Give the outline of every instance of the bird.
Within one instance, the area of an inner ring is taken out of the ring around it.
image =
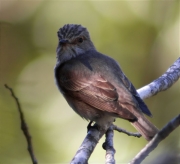
[[[117,118],[120,118],[129,121],[144,138],[149,141],[153,138],[158,131],[158,128],[149,121],[145,116],[146,115],[152,117],[151,112],[143,101],[133,85],[123,72],[117,61],[112,58],[97,51],[91,39],[87,28],[79,24],[66,24],[57,31],[58,40],[58,45],[56,51],[56,55],[57,61],[54,70],[55,82],[59,90],[71,108],[79,115],[83,118],[89,121],[94,122],[100,127],[107,129],[110,124]]]

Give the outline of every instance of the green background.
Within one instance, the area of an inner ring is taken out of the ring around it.
[[[69,163],[86,135],[86,127],[88,122],[80,118],[68,105],[56,87],[54,81],[54,74],[53,70],[56,62],[57,30],[65,24],[70,23],[81,24],[88,28],[92,39],[98,51],[112,57],[118,61],[127,76],[137,89],[151,82],[163,74],[172,63],[179,57],[180,51],[180,27],[179,8],[180,4],[178,0],[125,1],[84,1],[40,0],[36,1],[16,0],[0,0],[0,164],[32,164],[28,153],[26,141],[20,129],[20,120],[16,105],[8,90],[4,88],[4,84],[6,83],[13,88],[22,106],[25,117],[32,137],[35,154],[40,164],[54,164]],[[179,114],[180,98],[180,84],[178,81],[172,88],[153,97],[145,100],[154,117],[149,119],[158,127],[162,128],[166,123]],[[178,128],[155,149],[144,162],[145,164],[158,163],[178,163],[178,157],[180,161],[180,130]],[[139,139],[115,132],[114,143],[116,151],[115,158],[118,164],[128,163],[147,143],[143,138]],[[104,163],[105,159],[105,151],[102,149],[103,137],[90,158],[89,163]],[[136,131],[127,121],[118,119],[115,124],[130,131]]]

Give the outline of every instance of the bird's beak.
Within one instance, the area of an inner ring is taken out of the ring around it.
[[[70,42],[66,39],[62,39],[58,42],[62,45],[64,45],[68,43]]]

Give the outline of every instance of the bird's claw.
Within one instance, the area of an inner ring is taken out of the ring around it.
[[[99,130],[99,128],[97,124],[92,125],[93,121],[90,121],[87,127],[87,133],[91,130],[89,129],[94,129]]]

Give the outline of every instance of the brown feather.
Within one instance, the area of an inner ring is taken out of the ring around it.
[[[66,76],[66,78],[61,78],[60,82],[61,86],[63,86],[66,91],[66,95],[73,97],[78,100],[90,105],[102,111],[108,112],[110,115],[122,118],[131,121],[135,121],[137,118],[123,106],[118,102],[118,94],[114,86],[106,80],[105,80],[101,77],[95,74],[93,78],[91,76],[91,80],[86,80],[85,77],[81,77],[75,78],[72,74],[70,77],[67,71]],[[71,78],[69,80],[68,76],[69,77]]]

